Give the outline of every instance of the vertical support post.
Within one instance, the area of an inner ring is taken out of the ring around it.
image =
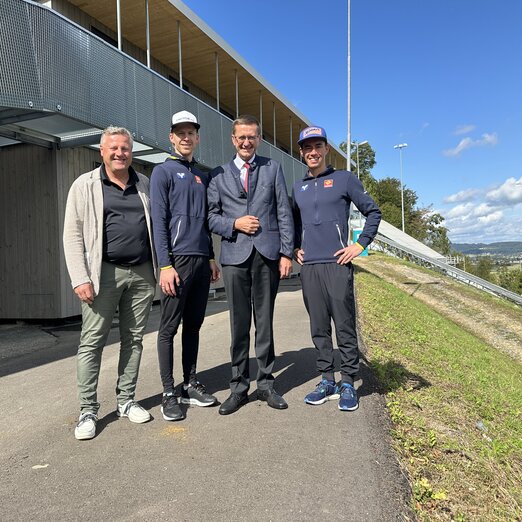
[[[180,20],[177,21],[178,35],[178,56],[179,76],[180,88],[183,89],[183,76],[182,55],[182,47],[181,28],[181,24]]]
[[[261,138],[263,135],[263,105],[262,92],[260,89],[259,94],[259,109],[260,119],[259,117],[260,125],[260,130]]]
[[[273,101],[273,143],[275,147],[276,145],[276,116],[275,105],[275,101]]]
[[[218,113],[220,110],[220,96],[219,75],[219,59],[217,51],[215,54],[215,59],[216,79],[216,106]]]
[[[118,48],[121,52],[122,48],[122,44],[121,27],[121,9],[120,0],[117,0],[117,30]]]
[[[146,29],[146,37],[147,59],[147,67],[151,69],[151,64],[150,41],[150,29],[149,6],[149,0],[145,0],[145,7]]]
[[[236,118],[240,117],[239,116],[239,108],[238,89],[238,72],[236,68],[235,70],[235,89],[236,109]]]
[[[293,125],[292,116],[289,117],[290,123],[290,154],[293,158]]]

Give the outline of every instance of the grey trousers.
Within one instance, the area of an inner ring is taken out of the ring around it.
[[[356,329],[356,314],[353,284],[353,267],[351,263],[347,265],[339,265],[334,263],[302,265],[300,273],[304,302],[310,318],[310,326],[312,339],[317,351],[317,370],[325,379],[334,380],[334,359],[332,337],[332,318],[335,326],[337,343],[341,358],[341,373],[342,381],[352,384],[356,378],[359,368],[359,353]]]
[[[113,318],[118,308],[119,314],[120,348],[116,392],[118,404],[123,404],[134,397],[142,351],[142,341],[156,287],[152,264],[148,263],[130,267],[125,267],[103,262],[100,281],[100,290],[92,305],[82,303],[82,328],[77,357],[77,376],[78,394],[81,412],[90,412],[97,413],[100,405],[97,399],[97,389],[103,349],[112,325]]]

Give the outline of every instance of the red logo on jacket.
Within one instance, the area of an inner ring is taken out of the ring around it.
[[[201,178],[199,176],[195,175],[194,176],[194,177],[197,183],[202,184]]]
[[[328,179],[324,180],[324,185],[325,189],[327,187],[333,187],[333,180],[331,179]]]

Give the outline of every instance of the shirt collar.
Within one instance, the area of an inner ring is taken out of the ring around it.
[[[132,166],[129,166],[129,179],[127,183],[127,186],[134,185],[139,182],[139,179],[136,172]],[[100,172],[102,181],[107,184],[110,184],[111,182],[107,175],[106,170],[105,164],[103,162],[100,167]]]
[[[246,162],[237,154],[236,155],[233,161],[240,172]],[[254,154],[252,158],[251,157],[248,163],[255,163],[256,154]]]

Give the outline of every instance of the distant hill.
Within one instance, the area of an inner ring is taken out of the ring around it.
[[[452,243],[450,248],[460,253],[467,255],[477,255],[481,254],[486,255],[511,255],[522,254],[522,242],[498,242],[489,244],[481,243]]]

